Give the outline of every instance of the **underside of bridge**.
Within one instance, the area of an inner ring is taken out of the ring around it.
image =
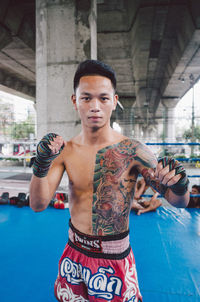
[[[35,1],[29,0],[24,1],[2,0],[0,3],[0,84],[2,89],[14,93],[18,93],[30,98],[35,98],[35,5]]]
[[[134,117],[137,121],[141,120],[143,124],[149,126],[149,120],[156,124],[156,118],[160,118],[163,107],[174,107],[178,101],[200,77],[200,1],[191,0],[84,0],[75,0],[76,10],[90,10],[91,5],[97,4],[97,58],[111,65],[116,70],[118,83],[117,90],[124,110],[134,107]],[[30,99],[35,99],[36,83],[35,69],[36,47],[35,39],[36,35],[36,3],[32,0],[1,0],[0,5],[0,89],[25,96]],[[60,5],[66,9],[71,2],[70,0],[37,0],[39,6],[49,6]],[[81,58],[77,57],[75,61],[79,62]],[[90,59],[90,53],[86,56]]]

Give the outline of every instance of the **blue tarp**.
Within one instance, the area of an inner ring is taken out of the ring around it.
[[[130,231],[131,243],[135,256],[139,282],[144,302],[200,302],[200,209],[180,209],[159,207],[156,212],[148,213],[138,216],[132,212],[130,216]],[[57,210],[50,208],[40,213],[34,213],[29,207],[19,208],[7,205],[1,205],[0,211],[0,302],[7,302],[15,301],[26,302],[51,302],[55,301],[53,287],[57,274],[58,262],[67,241],[67,235],[69,214],[69,210]]]

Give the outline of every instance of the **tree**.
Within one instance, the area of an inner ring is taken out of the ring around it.
[[[35,134],[35,124],[32,116],[29,116],[26,120],[21,122],[15,123],[14,122],[14,126],[11,127],[11,129],[10,133],[12,138],[15,139],[28,139],[30,138],[30,134]]]
[[[14,112],[13,104],[2,102],[4,101],[0,100],[0,135],[1,135],[5,136],[9,134],[9,130],[10,126],[11,125],[13,120]]]
[[[195,140],[199,140],[200,142],[200,126],[195,126],[194,129],[194,136]],[[190,129],[188,129],[184,131],[183,136],[186,140],[191,140],[192,136],[192,130]]]

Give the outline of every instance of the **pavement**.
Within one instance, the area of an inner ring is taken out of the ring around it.
[[[0,166],[0,197],[3,192],[9,192],[9,197],[15,196],[19,196],[17,195],[21,192],[28,194],[29,192],[30,181],[32,176],[32,169],[28,167],[8,166]],[[66,174],[64,174],[63,178],[60,185],[58,189],[58,192],[67,192],[68,183],[68,179]]]

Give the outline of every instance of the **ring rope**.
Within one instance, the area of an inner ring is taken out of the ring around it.
[[[150,198],[154,196],[151,194],[142,194],[141,197],[150,197]],[[200,194],[190,194],[190,197],[200,197]],[[165,197],[161,195],[159,195],[156,197],[163,198]]]
[[[200,146],[200,143],[195,143],[197,142],[193,143],[195,142],[187,143],[171,143],[163,142],[161,143],[144,143],[147,145],[184,145],[195,146],[193,145],[198,146]]]

